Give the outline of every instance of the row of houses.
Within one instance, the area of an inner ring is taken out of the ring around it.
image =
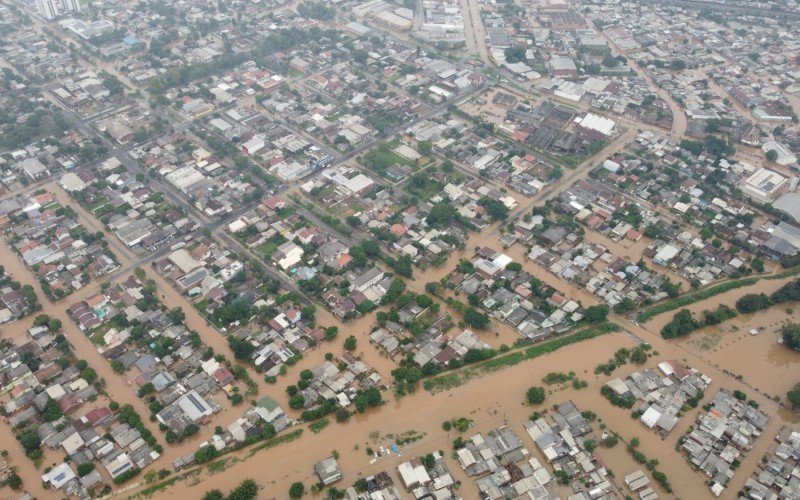
[[[475,483],[482,497],[493,500],[521,496],[532,498],[548,498],[552,493],[546,488],[554,479],[535,457],[532,457],[520,439],[509,426],[504,426],[491,431],[485,436],[477,434],[464,443],[464,447],[456,450],[456,455],[462,468],[468,476],[477,477]]]
[[[46,485],[65,494],[88,498],[90,491],[98,491],[105,484],[105,477],[95,468],[89,468],[89,472],[76,473],[83,464],[101,465],[112,480],[134,469],[142,469],[159,457],[154,441],[144,439],[138,430],[119,422],[96,385],[96,373],[84,362],[76,360],[63,336],[53,323],[31,327],[27,333],[27,341],[21,345],[4,344],[0,358],[0,374],[3,390],[3,410],[28,456],[34,458],[42,455],[42,447],[65,453],[69,460],[44,473],[42,480]]]
[[[578,500],[593,499],[615,494],[617,491],[609,475],[609,471],[597,461],[592,453],[586,450],[585,442],[579,439],[593,432],[590,423],[577,408],[575,404],[570,401],[557,406],[549,421],[545,416],[540,416],[535,420],[530,420],[525,423],[526,430],[557,474],[567,477],[574,486],[578,480],[582,485],[571,498]]]
[[[57,299],[65,296],[89,283],[92,279],[101,277],[118,268],[118,264],[112,254],[103,245],[102,237],[90,232],[76,220],[76,213],[68,207],[61,206],[50,193],[44,192],[31,197],[24,195],[16,200],[13,208],[8,204],[6,208],[12,208],[5,214],[13,224],[5,227],[5,234],[11,245],[19,254],[26,265],[34,270],[34,274],[38,277],[46,294],[52,299]]]
[[[470,302],[479,305],[497,319],[513,326],[523,337],[533,340],[539,340],[566,330],[573,324],[583,318],[583,310],[580,304],[550,287],[543,286],[528,273],[523,270],[520,263],[515,263],[510,256],[487,247],[478,248],[475,256],[468,265],[460,265],[458,270],[448,277],[448,285],[468,295]]]
[[[764,498],[771,498],[788,499],[797,494],[800,483],[798,476],[798,468],[800,464],[800,432],[787,425],[782,428],[775,439],[777,444],[765,457],[759,464],[758,468],[745,484],[744,488],[749,498],[753,499]]]
[[[153,251],[195,230],[197,224],[164,198],[163,193],[155,192],[127,171],[117,162],[104,162],[94,171],[88,168],[81,168],[66,174],[60,179],[60,185],[79,202],[91,208],[93,215],[106,225],[128,248],[142,248]]]
[[[130,277],[100,293],[72,305],[67,312],[85,333],[95,339],[98,349],[116,371],[124,375],[140,396],[149,399],[153,416],[179,439],[200,425],[208,422],[213,415],[223,409],[212,397],[222,390],[229,394],[233,393],[234,376],[228,368],[210,357],[205,346],[196,334],[187,329],[179,315],[166,311],[157,298],[151,285],[146,286],[134,276]]]
[[[698,416],[696,426],[681,439],[681,450],[685,452],[689,461],[708,476],[711,492],[716,496],[720,496],[733,476],[741,460],[753,446],[770,421],[770,417],[762,411],[745,401],[740,393],[731,393],[721,388],[710,402],[708,411]]]
[[[635,410],[644,425],[664,435],[669,434],[687,408],[696,406],[704,395],[704,391],[711,382],[710,378],[694,369],[686,367],[674,359],[658,363],[657,370],[649,369],[632,373],[624,381],[616,377],[605,384],[620,398],[625,399],[631,397],[642,402]]]

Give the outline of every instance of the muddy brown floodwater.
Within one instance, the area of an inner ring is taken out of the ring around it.
[[[284,498],[292,481],[304,481],[307,487],[316,481],[312,476],[314,463],[326,457],[335,449],[340,455],[339,463],[346,478],[337,487],[350,486],[356,479],[394,468],[403,461],[437,450],[444,450],[450,471],[462,482],[461,494],[465,498],[477,498],[474,481],[465,477],[458,463],[450,457],[455,431],[445,432],[441,425],[443,421],[464,416],[474,420],[476,427],[464,435],[468,437],[477,432],[486,432],[505,423],[511,425],[531,452],[535,446],[524,430],[523,423],[534,409],[522,404],[527,387],[540,384],[540,379],[555,367],[568,367],[590,382],[591,386],[580,391],[563,391],[551,397],[553,405],[573,398],[581,404],[579,398],[599,391],[596,384],[600,381],[591,374],[598,356],[609,356],[618,348],[632,346],[632,339],[623,332],[604,336],[476,380],[453,390],[433,395],[419,389],[415,394],[396,400],[386,393],[387,402],[383,407],[355,417],[345,424],[332,424],[316,436],[307,430],[301,438],[287,445],[282,445],[233,465],[225,472],[188,488],[184,485],[166,490],[162,497],[171,498],[187,495],[197,499],[208,489],[217,488],[227,491],[247,477],[256,479],[263,488],[261,498]],[[401,448],[403,456],[388,455],[371,464],[365,451],[368,446],[374,449],[390,445],[393,441],[384,437],[390,434],[396,435],[409,431],[425,434],[422,439]],[[247,450],[231,455],[241,456]]]
[[[779,343],[781,326],[787,322],[800,322],[800,314],[791,306],[781,305],[753,314],[741,315],[720,325],[702,329],[681,340],[681,345],[693,350],[700,356],[717,366],[726,368],[737,375],[742,375],[744,382],[757,388],[766,394],[783,398],[788,390],[800,381],[800,352],[794,351]],[[754,335],[750,334],[750,329],[757,329],[758,333]]]
[[[469,382],[464,386],[434,395],[420,390],[399,400],[385,392],[386,404],[343,424],[332,423],[317,435],[306,430],[301,438],[246,459],[247,449],[228,455],[230,466],[223,474],[209,475],[206,471],[190,484],[182,482],[159,492],[157,497],[198,497],[213,487],[228,491],[245,478],[255,478],[263,488],[260,498],[284,498],[292,481],[314,482],[312,465],[336,449],[345,478],[337,487],[346,487],[359,478],[396,467],[400,461],[441,449],[455,478],[462,481],[461,495],[465,498],[478,497],[473,480],[465,477],[457,462],[450,457],[455,431],[444,432],[441,422],[464,415],[476,423],[465,437],[508,423],[532,453],[543,460],[522,426],[533,409],[522,404],[525,391],[550,371],[574,371],[590,385],[582,390],[550,388],[546,407],[572,399],[582,409],[595,411],[601,421],[627,441],[637,436],[641,442],[640,450],[650,458],[658,459],[680,498],[710,498],[704,475],[693,472],[682,456],[674,450],[676,441],[693,423],[700,409],[687,413],[670,436],[663,440],[632,419],[628,411],[611,406],[599,393],[599,389],[610,377],[625,377],[636,368],[626,364],[609,377],[593,375],[594,366],[609,359],[617,349],[634,345],[635,337],[627,333],[614,333],[581,343]],[[665,342],[657,333],[675,312],[663,314],[641,327],[613,314],[613,319],[653,346],[658,356],[647,363],[649,367],[664,359],[679,359],[711,376],[714,380],[707,393],[708,398],[720,387],[745,389],[770,414],[775,416],[766,432],[746,458],[725,493],[738,491],[770,444],[771,438],[789,416],[752,387],[770,395],[779,394],[793,383],[799,368],[796,354],[777,346],[777,329],[784,320],[798,317],[784,308],[773,308],[754,317],[741,316],[714,329],[704,330],[678,342]],[[76,329],[64,312],[65,307],[98,291],[95,282],[55,305],[47,303],[34,277],[4,241],[0,244],[0,256],[7,270],[18,280],[32,285],[43,300],[44,311],[61,320],[78,357],[88,360],[106,380],[108,392],[119,402],[133,404],[143,416],[149,413],[122,377],[113,373],[87,338]],[[285,386],[295,382],[299,371],[322,362],[327,351],[339,356],[345,336],[354,335],[358,338],[357,353],[388,381],[395,363],[369,343],[368,335],[374,324],[374,313],[342,326],[330,313],[319,307],[316,317],[319,325],[340,325],[340,337],[309,352],[276,385],[268,385],[256,374],[260,395],[268,394],[286,407]],[[162,301],[169,307],[184,307],[187,326],[199,332],[204,342],[232,358],[226,340],[164,278],[145,267],[149,278],[155,279]],[[452,271],[459,258],[471,258],[476,246],[488,245],[499,251],[495,227],[471,235],[464,250],[453,253],[443,266],[418,273],[416,279],[408,281],[408,289],[424,294],[425,283],[438,280]],[[12,452],[10,460],[25,481],[26,488],[43,499],[48,496],[36,479],[42,473],[27,459],[4,422],[0,445]],[[596,303],[597,299],[524,259],[524,248],[516,245],[504,251],[539,278],[587,304]],[[239,416],[245,407],[231,408],[225,408],[199,436],[178,446],[168,446],[157,467],[169,468],[170,459],[191,452],[214,424],[226,425]],[[754,286],[729,292],[688,307],[696,313],[724,304],[732,305],[742,294],[756,292],[770,293],[790,280],[762,280]],[[403,456],[389,455],[372,464],[364,449],[391,445],[389,436],[412,431],[424,437],[402,448]],[[620,477],[639,468],[622,446],[599,450],[599,459]],[[509,326],[493,322],[491,330],[479,334],[490,344],[510,343],[519,336]],[[23,338],[32,317],[0,328],[3,338]],[[111,235],[106,235],[123,265],[133,266],[137,259]],[[620,255],[637,253],[639,244],[620,243],[611,250]],[[78,210],[80,220],[94,230],[104,230],[86,211]],[[60,188],[52,187],[62,204],[70,202]],[[764,328],[760,334],[752,337],[746,332],[752,327]],[[58,461],[58,454],[46,453],[46,462]],[[743,384],[725,370],[745,376]],[[133,485],[128,495],[141,486]],[[457,321],[459,314],[449,311]],[[286,411],[295,418],[298,412]]]
[[[307,431],[296,441],[258,454],[248,460],[242,460],[246,450],[230,455],[232,463],[225,473],[211,476],[204,473],[191,483],[166,489],[158,496],[175,497],[189,494],[196,497],[212,487],[227,491],[246,478],[254,478],[263,487],[261,498],[284,498],[290,484],[301,480],[308,486],[316,481],[312,473],[312,464],[338,450],[345,479],[338,487],[346,487],[361,477],[392,469],[401,461],[436,450],[444,450],[450,469],[463,484],[460,494],[466,499],[477,496],[474,481],[465,477],[457,462],[450,457],[451,442],[456,436],[441,429],[441,422],[453,417],[467,416],[477,423],[467,436],[508,423],[518,433],[532,453],[539,454],[522,425],[533,408],[521,405],[526,388],[539,384],[542,376],[551,371],[574,371],[589,382],[589,387],[580,391],[569,389],[558,391],[548,397],[547,406],[573,399],[580,408],[593,410],[607,426],[627,441],[635,437],[640,439],[642,453],[661,462],[659,468],[671,478],[678,498],[710,498],[704,476],[693,472],[683,457],[674,449],[678,438],[692,425],[700,410],[693,410],[683,417],[674,432],[664,440],[631,419],[629,412],[612,406],[599,395],[599,387],[611,377],[598,377],[593,374],[594,366],[610,358],[617,349],[633,345],[635,339],[627,333],[616,333],[578,344],[500,372],[470,381],[467,385],[434,396],[422,391],[397,400],[387,393],[384,407],[355,417],[347,424],[332,423],[317,436]],[[709,396],[722,387],[748,390],[748,386],[725,372],[714,357],[682,342],[666,342],[656,333],[673,315],[669,313],[655,318],[643,328],[619,317],[613,318],[653,346],[658,355],[648,366],[665,359],[679,359],[711,376],[714,381],[708,392]],[[267,393],[285,404],[285,386],[294,382],[298,371],[323,361],[325,352],[341,353],[340,343],[346,334],[358,337],[358,353],[367,364],[377,369],[386,380],[396,364],[369,344],[368,335],[374,323],[374,313],[356,321],[340,327],[340,338],[309,353],[276,385],[267,387]],[[408,283],[408,289],[424,294],[424,283],[439,280],[452,270],[458,259],[471,257],[476,246],[489,245],[501,251],[489,230],[470,237],[464,250],[455,252],[442,267],[427,270]],[[424,432],[424,438],[402,448],[403,458],[390,455],[371,465],[364,449],[392,443],[384,436],[408,431]],[[772,292],[788,280],[761,281],[757,286],[733,291],[691,306],[697,312],[715,307],[719,303],[731,304],[741,295],[755,291]],[[622,445],[612,450],[600,449],[600,459],[618,474],[626,474],[638,468]],[[748,456],[727,491],[738,491],[772,440],[763,438]],[[587,303],[596,303],[596,298],[561,281],[529,261],[523,267]],[[749,392],[769,414],[777,414],[777,406],[763,395]],[[776,415],[765,435],[775,434],[787,416],[782,413]],[[793,361],[775,361],[775,369],[787,374],[795,368]],[[520,246],[504,250],[517,261],[524,262],[524,251]],[[319,324],[337,324],[327,311],[320,310],[317,315]],[[626,365],[611,376],[626,377],[634,368]],[[764,348],[767,362],[783,355]],[[505,340],[508,326],[493,324],[492,330],[502,330]],[[768,393],[779,388],[765,384],[758,388]],[[487,342],[497,345],[493,335],[482,334]],[[764,369],[766,379],[776,372]]]
[[[41,312],[61,320],[64,333],[72,346],[76,357],[87,361],[97,372],[99,377],[105,384],[104,388],[119,404],[131,404],[144,418],[150,413],[143,401],[136,396],[123,377],[113,372],[105,359],[100,355],[87,337],[77,329],[64,311],[69,304],[82,299],[97,291],[98,283],[92,283],[81,289],[76,291],[68,298],[54,304],[49,302],[34,275],[23,264],[17,255],[10,247],[4,238],[0,238],[0,260],[6,270],[17,280],[24,284],[29,284],[33,287],[42,306]],[[35,469],[32,462],[27,458],[14,437],[12,431],[4,418],[0,439],[1,447],[10,451],[10,463],[16,467],[24,482],[24,488],[42,498],[46,498],[46,493],[41,487],[40,477],[42,472]],[[27,330],[32,324],[35,314],[0,327],[0,337],[18,342],[24,342]],[[62,455],[46,450],[42,467],[64,460]],[[145,423],[155,435],[159,434],[156,428],[145,419]]]
[[[676,498],[710,498],[704,475],[693,472],[683,457],[674,450],[677,440],[693,423],[700,409],[693,410],[683,417],[671,435],[664,440],[631,418],[629,411],[611,406],[599,393],[599,388],[611,377],[625,377],[636,368],[627,364],[610,376],[594,376],[593,367],[609,358],[621,347],[631,347],[635,341],[628,333],[614,333],[578,344],[470,382],[464,386],[432,396],[421,390],[398,401],[386,394],[387,403],[381,408],[356,417],[346,424],[331,424],[317,436],[307,431],[295,442],[262,452],[251,458],[233,464],[222,474],[211,476],[204,472],[196,482],[166,489],[158,497],[171,498],[186,495],[198,497],[211,488],[230,489],[246,478],[255,478],[263,489],[260,498],[285,498],[289,485],[295,481],[303,481],[308,486],[316,481],[312,473],[313,463],[327,456],[334,450],[338,451],[345,478],[338,487],[346,487],[360,477],[365,477],[383,470],[391,470],[404,460],[436,450],[443,450],[449,467],[457,479],[462,481],[461,495],[465,498],[477,498],[473,479],[465,478],[456,460],[450,457],[455,432],[444,432],[440,423],[454,417],[467,416],[475,421],[475,426],[465,437],[506,424],[512,427],[532,453],[538,456],[538,451],[524,430],[523,423],[534,409],[522,404],[525,392],[531,385],[541,385],[541,378],[550,371],[574,371],[590,385],[582,390],[567,389],[550,391],[545,407],[572,400],[582,409],[594,411],[600,417],[594,428],[597,432],[601,422],[620,434],[624,442],[636,437],[641,441],[640,449],[647,457],[659,460],[659,467],[672,481]],[[677,344],[653,337],[654,350],[659,355],[648,362],[649,367],[664,359],[679,359],[696,367],[715,379],[706,394],[711,395],[719,388],[747,388]],[[425,434],[422,439],[402,448],[403,458],[391,455],[371,464],[364,450],[390,444],[387,434],[397,435],[408,430]],[[621,445],[611,450],[600,449],[600,460],[620,477],[639,468]],[[771,443],[765,436],[748,455],[727,491],[733,492],[739,489]],[[776,405],[758,394],[751,394],[769,414],[775,414]],[[776,416],[764,436],[775,435],[783,422],[782,416]],[[245,450],[229,456],[242,458]],[[376,359],[366,350],[365,359]],[[664,498],[671,497],[654,486]]]

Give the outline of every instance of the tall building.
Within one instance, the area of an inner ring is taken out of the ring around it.
[[[58,7],[55,0],[36,0],[36,4],[40,14],[43,18],[47,20],[51,20],[55,18],[59,15]]]
[[[77,13],[81,12],[81,7],[80,0],[61,0],[61,8],[60,10],[62,14],[71,13]]]

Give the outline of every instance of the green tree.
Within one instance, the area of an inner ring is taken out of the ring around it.
[[[644,364],[647,360],[647,354],[644,348],[640,346],[636,346],[631,352],[630,355],[630,359],[632,363],[639,364]]]
[[[231,492],[227,498],[227,500],[251,500],[257,498],[258,492],[258,485],[253,479],[245,479],[235,488]]]
[[[250,360],[256,348],[249,340],[239,339],[233,337],[229,337],[228,342],[230,347],[233,352],[236,359],[245,360]]]
[[[533,405],[537,405],[542,404],[545,400],[546,394],[544,388],[539,386],[530,387],[527,391],[526,396],[527,403]]]
[[[52,422],[60,419],[63,415],[56,401],[50,398],[49,397],[44,409],[41,413],[42,419],[46,422]]]
[[[766,153],[766,159],[771,162],[775,162],[778,158],[779,154],[776,150],[768,150]]]
[[[426,218],[426,222],[431,225],[437,227],[447,224],[453,219],[456,213],[454,208],[448,203],[442,202],[434,205],[430,210]]]
[[[800,324],[794,323],[790,323],[783,326],[781,332],[782,337],[784,344],[791,349],[800,350]]]
[[[209,461],[216,457],[218,454],[217,450],[211,445],[207,445],[198,449],[195,453],[195,461],[199,464],[201,464]]]
[[[95,468],[94,463],[90,462],[85,462],[78,465],[77,470],[78,476],[82,477],[92,472]]]
[[[614,68],[619,65],[619,61],[613,56],[609,54],[605,56],[602,60],[602,65],[608,68]]]
[[[303,408],[305,403],[305,399],[303,395],[298,393],[290,397],[289,404],[290,408],[295,409],[299,409]]]
[[[471,307],[464,312],[464,321],[469,325],[474,328],[479,329],[485,329],[489,324],[489,318],[487,314],[478,312],[475,308]]]
[[[626,296],[623,300],[614,306],[614,311],[618,314],[623,314],[636,308],[636,303],[630,298]]]
[[[471,424],[471,420],[464,417],[461,417],[453,421],[453,426],[457,431],[462,433],[466,432],[469,428]]]
[[[355,350],[357,345],[357,341],[356,337],[351,335],[345,339],[344,346],[345,349],[349,351],[353,351]]]
[[[605,321],[607,316],[609,312],[609,307],[603,304],[592,306],[586,308],[585,315],[586,319],[591,323],[596,324]]]
[[[526,52],[526,48],[521,45],[514,45],[509,47],[504,50],[504,54],[506,62],[511,63],[523,62],[523,63],[527,61]]]
[[[509,209],[501,201],[485,196],[478,200],[478,205],[484,207],[489,216],[495,221],[508,219],[509,214]]]
[[[674,71],[680,71],[686,68],[686,64],[685,61],[678,59],[674,60],[670,63],[670,68]]]
[[[771,303],[770,298],[764,294],[760,294],[747,294],[739,298],[736,302],[735,306],[737,311],[741,313],[750,313],[770,307]]]
[[[38,450],[41,443],[40,439],[36,430],[29,430],[19,435],[18,439],[27,455]]]
[[[381,405],[382,401],[382,396],[380,390],[374,387],[371,387],[365,391],[365,395],[366,395],[369,406],[375,407]]]
[[[422,294],[415,296],[415,301],[418,306],[423,308],[427,308],[431,306],[433,304],[433,300],[429,297],[426,295]]]
[[[202,500],[224,500],[224,496],[223,492],[218,489],[212,489],[205,493],[203,497],[202,496]]]
[[[293,499],[297,499],[302,498],[305,493],[305,488],[303,482],[296,482],[291,485],[289,492],[289,497]]]
[[[179,324],[183,322],[185,318],[185,313],[181,307],[177,307],[169,311],[167,315],[170,320],[171,320],[173,324]]]
[[[787,399],[791,406],[793,410],[800,408],[800,383],[797,383],[787,394]]]
[[[662,328],[661,332],[662,338],[669,339],[686,335],[699,328],[702,325],[696,320],[688,309],[683,309],[675,314],[672,320]]]
[[[11,488],[15,490],[19,490],[22,485],[22,480],[20,476],[16,472],[12,472],[9,476],[7,480],[7,485]]]
[[[367,396],[364,393],[356,395],[353,399],[353,402],[356,408],[359,413],[364,413],[369,405]]]

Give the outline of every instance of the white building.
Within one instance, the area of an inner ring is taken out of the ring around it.
[[[587,113],[585,116],[576,118],[575,123],[580,126],[587,129],[596,131],[606,136],[612,135],[616,129],[616,122],[611,119],[591,113]]]
[[[762,148],[764,152],[774,151],[778,154],[774,162],[780,165],[785,166],[797,162],[797,157],[784,145],[775,141],[769,141],[763,144]]]
[[[52,468],[48,473],[47,473],[42,476],[42,482],[49,484],[55,489],[60,489],[65,484],[77,476],[76,475],[68,463],[62,463]]]
[[[743,193],[755,200],[762,203],[771,203],[787,189],[788,185],[788,179],[782,175],[770,170],[763,168],[759,168],[749,177],[741,182],[741,188]]]
[[[36,0],[36,5],[39,12],[42,17],[46,20],[52,20],[56,18],[59,14],[58,5],[56,4],[56,0]]]
[[[406,462],[401,464],[396,468],[407,490],[411,491],[416,488],[429,484],[431,479],[425,468],[419,460],[415,459],[410,462]]]
[[[60,0],[61,12],[62,14],[71,13],[78,13],[82,11],[81,5],[79,0]]]
[[[657,264],[664,266],[667,266],[670,261],[680,253],[679,249],[669,244],[667,244],[659,250],[657,254],[654,256],[653,261]]]
[[[176,404],[180,407],[184,414],[194,422],[198,422],[210,416],[214,413],[214,409],[194,389],[177,400]]]

